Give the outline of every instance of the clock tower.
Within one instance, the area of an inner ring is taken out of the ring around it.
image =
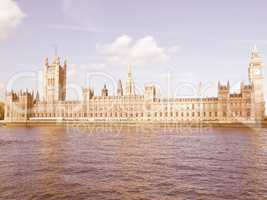
[[[254,92],[253,99],[251,103],[255,105],[251,107],[254,107],[255,115],[256,120],[262,120],[265,114],[265,109],[264,90],[264,79],[263,70],[264,66],[258,51],[255,45],[253,49],[252,49],[249,66],[248,70],[249,76],[249,81],[250,83],[253,87]]]

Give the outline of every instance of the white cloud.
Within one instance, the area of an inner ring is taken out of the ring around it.
[[[0,39],[6,38],[21,22],[25,15],[22,11],[18,6],[16,2],[12,0],[0,0]]]
[[[98,45],[97,48],[98,50],[107,60],[110,63],[118,65],[127,65],[131,64],[134,65],[143,66],[155,64],[164,64],[170,60],[170,55],[168,55],[168,50],[162,47],[159,47],[155,39],[151,36],[147,36],[138,40],[134,40],[134,39],[127,35],[123,35],[118,38],[110,44]]]
[[[180,52],[181,51],[181,47],[179,46],[173,46],[171,47],[170,47],[166,50],[170,53],[175,54]]]

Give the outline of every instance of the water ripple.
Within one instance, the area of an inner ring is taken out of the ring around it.
[[[267,199],[267,130],[263,129],[260,133],[245,129],[206,129],[194,131],[185,129],[179,130],[162,128],[146,129],[131,127],[110,128],[106,131],[100,128],[93,130],[83,130],[58,127],[27,128],[0,129],[0,199],[36,199],[40,200],[55,199],[91,199],[95,200],[110,199],[166,199],[170,200],[189,199],[209,199],[213,200],[226,199]]]

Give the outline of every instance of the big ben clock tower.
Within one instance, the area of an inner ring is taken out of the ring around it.
[[[255,116],[256,120],[262,120],[265,114],[265,109],[264,90],[264,86],[263,63],[256,47],[255,45],[253,49],[252,49],[250,61],[248,70],[249,74],[249,79],[250,83],[253,87],[254,91],[254,96],[251,103],[252,103],[252,108],[254,108]]]

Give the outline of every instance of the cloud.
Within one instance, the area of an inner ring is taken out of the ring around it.
[[[176,45],[176,46],[169,47],[167,50],[169,53],[174,54],[179,53],[181,51],[181,47]]]
[[[5,38],[21,23],[22,19],[26,16],[19,7],[15,1],[11,0],[1,0],[0,3],[0,39],[4,39]]]
[[[104,58],[110,63],[118,65],[123,65],[123,66],[131,64],[134,65],[143,66],[155,64],[164,64],[170,60],[170,56],[167,49],[159,46],[156,41],[152,36],[147,36],[143,38],[136,40],[127,35],[124,35],[117,38],[116,40],[109,44],[97,45],[97,49]]]

